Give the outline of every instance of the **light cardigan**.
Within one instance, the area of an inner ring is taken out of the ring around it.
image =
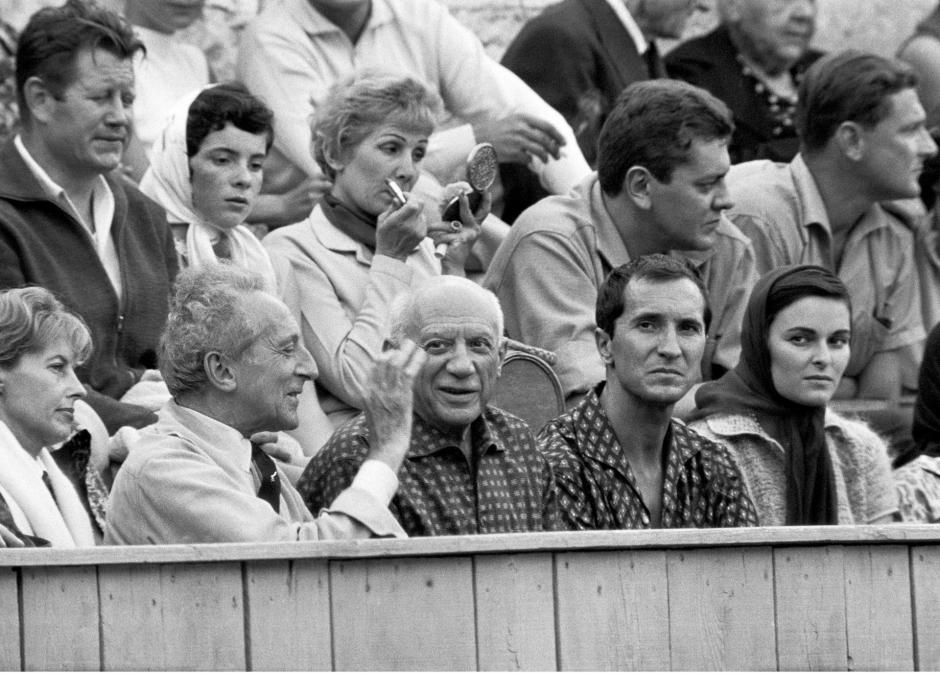
[[[78,495],[69,480],[61,471],[46,448],[42,448],[37,458],[33,458],[22,446],[7,426],[0,421],[0,493],[8,505],[15,524],[24,533],[41,537],[49,541],[52,546],[70,548],[95,546],[95,541],[91,523]],[[55,495],[54,500],[41,477],[43,469],[48,473]]]
[[[866,524],[898,511],[886,446],[883,441],[862,422],[847,419],[827,410],[825,422],[826,443],[831,455],[837,494],[839,524]],[[751,498],[757,510],[759,526],[785,525],[786,515],[785,471],[784,448],[766,433],[754,417],[746,415],[718,414],[689,424],[692,429],[710,439],[726,446],[744,478]]]

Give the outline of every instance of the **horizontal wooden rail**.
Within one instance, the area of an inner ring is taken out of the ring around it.
[[[440,670],[665,670],[778,669],[903,670],[940,668],[940,527],[898,526],[556,533],[351,542],[104,548],[85,550],[1,550],[0,559],[0,669],[99,670],[177,669]]]

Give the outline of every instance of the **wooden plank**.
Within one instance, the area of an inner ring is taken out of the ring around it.
[[[0,671],[20,670],[22,666],[20,642],[20,616],[18,582],[18,569],[9,568],[0,570],[0,621]]]
[[[774,621],[772,549],[766,547],[749,549],[710,549],[669,552],[667,558],[669,598],[671,666],[672,670],[776,670],[776,638]]]
[[[548,554],[482,556],[474,558],[478,669],[483,670],[556,670],[554,606],[552,556]]]
[[[774,551],[775,573],[775,588],[778,664],[779,670],[847,670],[847,660],[845,594],[843,574],[843,553],[841,547],[803,548],[778,548]]]
[[[0,556],[0,567],[185,563],[311,558],[336,560],[341,559],[433,556],[457,556],[538,552],[594,551],[624,549],[666,549],[753,546],[822,546],[834,544],[845,545],[903,545],[940,543],[940,527],[928,524],[871,526],[816,526],[749,528],[557,532],[433,537],[414,539],[377,539],[346,541],[317,541],[292,543],[259,543],[102,547],[82,549],[6,549]]]
[[[96,566],[81,567],[27,568],[22,569],[23,629],[23,659],[25,670],[97,670],[100,666],[98,591]]]
[[[922,546],[910,548],[914,610],[915,644],[915,662],[917,670],[940,670],[940,546]]]
[[[246,606],[249,660],[248,668],[252,670],[332,670],[329,580],[328,562],[321,560],[293,561],[250,562],[245,565]]]
[[[559,670],[669,670],[669,629],[665,553],[661,551],[620,551],[622,552],[568,553],[556,555],[556,603]]]
[[[476,667],[473,585],[471,558],[466,557],[401,559],[333,562],[330,567],[331,579],[334,667],[338,670],[472,670]]]
[[[241,565],[236,563],[215,564],[110,566],[100,568],[99,580],[101,597],[102,663],[105,670],[230,670],[246,668],[245,653]]]
[[[901,547],[880,546],[876,547],[857,546],[843,549],[844,563],[848,660],[849,670],[913,670],[913,633],[908,549]]]

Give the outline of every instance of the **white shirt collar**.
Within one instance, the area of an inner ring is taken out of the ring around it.
[[[635,20],[626,7],[624,0],[607,0],[608,4],[620,20],[635,44],[638,53],[642,55],[646,52],[649,45],[646,39]]]
[[[111,235],[111,228],[115,211],[115,201],[113,193],[103,175],[98,175],[94,185],[92,196],[94,222],[89,223],[85,221],[65,190],[53,180],[45,170],[32,156],[23,142],[21,136],[17,135],[14,139],[14,145],[25,163],[38,182],[45,195],[57,203],[78,221],[90,236],[107,275],[118,297],[122,296],[123,290],[120,272],[120,262],[114,241]]]

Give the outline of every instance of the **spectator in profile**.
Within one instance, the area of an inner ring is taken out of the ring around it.
[[[750,286],[756,281],[751,243],[722,214],[733,205],[724,178],[730,167],[727,148],[734,127],[726,105],[703,90],[678,81],[656,80],[633,84],[624,91],[600,134],[598,171],[566,196],[548,197],[520,215],[488,269],[484,284],[498,296],[505,311],[508,337],[557,353],[556,369],[566,396],[582,395],[605,378],[605,367],[596,353],[594,307],[598,290],[611,270],[640,256],[659,252],[686,256],[698,266],[710,295],[713,317],[702,362],[703,375],[708,379],[734,366],[738,357],[740,320]]]
[[[796,155],[799,145],[794,121],[799,85],[807,68],[823,53],[810,47],[815,28],[816,0],[717,0],[720,23],[712,32],[681,44],[666,57],[666,65],[670,75],[706,89],[728,105],[734,116],[735,130],[728,152],[733,163],[758,159],[789,161]]]
[[[523,421],[487,404],[494,393],[506,347],[502,335],[502,314],[496,297],[465,278],[447,276],[437,279],[426,279],[409,292],[398,295],[390,310],[388,348],[394,348],[411,339],[428,355],[414,382],[414,409],[409,450],[398,472],[400,487],[389,507],[411,537],[553,530],[556,526],[554,483],[549,465],[537,447],[531,431]],[[368,417],[362,413],[337,430],[322,451],[310,460],[298,486],[312,512],[317,511],[349,485],[373,446],[383,438],[367,425]]]
[[[669,0],[657,2],[642,2],[638,0],[565,0],[549,6],[523,26],[507,48],[501,62],[565,117],[573,129],[584,156],[592,167],[596,166],[597,140],[603,124],[621,92],[631,83],[666,76],[666,70],[655,42],[657,38],[676,39],[681,38],[688,20],[700,4],[698,0]]]
[[[851,304],[847,288],[832,272],[818,266],[785,266],[763,276],[751,294],[742,328],[742,352],[739,364],[718,381],[706,383],[696,393],[697,408],[691,428],[714,441],[725,443],[743,475],[761,526],[888,523],[897,511],[885,443],[862,422],[843,418],[826,408],[850,359],[851,325]]]
[[[801,86],[796,118],[802,150],[788,165],[756,160],[735,166],[729,175],[729,185],[736,204],[729,216],[752,241],[761,274],[787,264],[818,264],[838,275],[850,292],[852,311],[852,353],[836,397],[894,400],[900,395],[903,349],[920,346],[924,336],[914,260],[913,237],[894,214],[885,210],[879,202],[919,196],[918,179],[926,162],[938,149],[925,126],[925,113],[917,98],[915,75],[905,64],[860,51],[846,51],[821,58],[808,70]],[[903,424],[902,420],[885,417],[877,422],[884,433]]]
[[[87,399],[113,434],[122,425],[142,426],[156,420],[149,408],[121,402],[122,397],[160,379],[155,369],[157,341],[166,317],[170,286],[178,267],[165,212],[134,188],[109,175],[119,164],[130,134],[134,93],[133,57],[142,47],[127,24],[114,13],[72,0],[65,5],[36,11],[21,34],[17,53],[16,76],[22,132],[0,149],[0,289],[36,283],[52,291],[89,326],[96,349],[77,374],[89,390]]]
[[[90,454],[72,446],[59,449],[71,459],[84,461],[74,470],[84,477],[75,485],[70,479],[69,468],[62,469],[52,454],[56,446],[73,436],[77,417],[76,404],[86,393],[75,371],[90,355],[92,348],[91,335],[81,319],[69,311],[44,288],[29,287],[0,291],[0,465],[0,523],[19,535],[31,546],[80,547],[94,546],[100,532],[90,510],[88,488],[92,489],[92,499],[103,505],[108,493],[99,475],[92,470],[85,479]]]
[[[425,357],[412,343],[377,359],[366,404],[368,423],[376,438],[363,464],[347,487],[313,517],[283,470],[257,446],[265,434],[297,426],[298,399],[306,383],[317,374],[313,360],[300,341],[300,330],[285,306],[267,291],[260,275],[230,264],[213,264],[181,272],[161,348],[160,363],[173,398],[161,409],[159,421],[145,430],[116,477],[110,499],[106,544],[148,544],[286,541],[404,535],[386,507],[398,484],[395,475],[409,445],[413,379]]]
[[[141,52],[134,60],[135,89],[133,138],[125,155],[124,163],[134,181],[139,183],[149,163],[153,146],[164,129],[166,119],[179,101],[209,84],[210,74],[207,59],[200,49],[179,38],[179,32],[187,28],[202,16],[205,0],[125,0],[124,12],[137,37],[144,45],[145,53]]]
[[[313,124],[313,150],[322,171],[331,178],[332,188],[305,221],[272,232],[263,241],[275,265],[283,297],[301,326],[304,343],[314,356],[320,376],[316,384],[321,406],[335,428],[360,412],[369,384],[368,374],[373,358],[381,352],[388,308],[393,298],[425,278],[445,274],[463,275],[470,249],[478,238],[490,201],[484,200],[475,214],[470,212],[467,196],[461,196],[460,230],[456,232],[412,193],[428,149],[439,101],[431,91],[413,78],[366,72],[346,85],[339,85],[319,109]],[[389,180],[406,194],[404,204],[394,196]],[[440,260],[435,255],[435,244],[447,244],[446,253]]]
[[[703,438],[672,417],[673,407],[697,381],[710,315],[705,287],[693,265],[685,260],[655,254],[638,258],[612,271],[599,291],[596,306],[596,344],[607,374],[574,408],[545,425],[537,440],[555,475],[560,518],[565,527],[573,530],[637,528],[727,527],[756,525],[756,515],[740,474],[723,446]]]
[[[447,120],[429,142],[424,170],[443,185],[463,178],[465,160],[475,143],[492,142],[501,161],[527,164],[538,174],[541,185],[551,193],[565,193],[590,171],[565,119],[517,77],[490,58],[477,37],[453,17],[439,0],[289,0],[269,4],[243,33],[235,75],[274,109],[276,136],[264,191],[294,197],[298,188],[320,196],[329,190],[329,178],[309,153],[311,130],[307,119],[322,106],[332,87],[359,72],[377,68],[419,80],[443,100]],[[293,222],[308,215],[309,206]]]

